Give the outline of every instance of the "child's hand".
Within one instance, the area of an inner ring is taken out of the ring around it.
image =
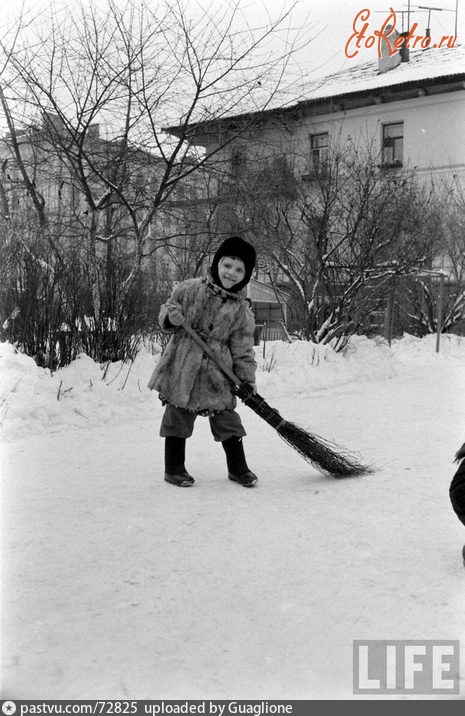
[[[170,323],[174,326],[178,326],[183,324],[185,322],[185,318],[181,311],[180,310],[175,308],[171,310],[168,314],[168,319]]]
[[[256,383],[252,382],[243,382],[238,386],[233,386],[232,391],[237,395],[243,400],[247,400],[249,398],[257,393]]]

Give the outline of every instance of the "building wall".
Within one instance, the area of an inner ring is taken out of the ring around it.
[[[425,96],[355,109],[307,119],[303,122],[298,134],[297,142],[300,147],[299,155],[305,155],[305,147],[309,148],[309,133],[329,131],[330,144],[344,145],[351,141],[358,146],[374,140],[374,148],[381,149],[383,124],[400,122],[404,122],[404,167],[415,168],[428,174],[431,170],[439,174],[447,174],[453,171],[465,172],[465,151],[464,130],[465,108],[465,91],[433,96]]]
[[[465,143],[464,139],[465,91],[456,91],[370,105],[354,109],[339,110],[326,114],[304,116],[300,114],[284,113],[280,116],[270,116],[266,122],[249,131],[230,144],[216,156],[214,161],[222,166],[233,180],[239,179],[241,173],[260,168],[264,160],[284,156],[290,159],[298,174],[308,172],[311,167],[310,134],[329,132],[330,147],[344,147],[350,143],[360,148],[369,144],[376,150],[381,151],[383,124],[404,122],[403,166],[428,176],[432,174],[445,177],[458,173],[465,178]],[[201,140],[210,148],[215,147],[217,139],[213,134]]]

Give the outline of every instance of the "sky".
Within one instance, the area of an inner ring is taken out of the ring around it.
[[[370,14],[367,20],[369,25],[369,35],[374,30],[380,28],[389,15],[391,6],[396,13],[396,27],[400,30],[408,28],[402,28],[402,11],[407,12],[408,3],[403,0],[397,4],[390,0],[327,0],[323,3],[310,0],[268,0],[261,2],[254,0],[239,0],[244,9],[244,17],[251,25],[261,22],[267,13],[273,18],[288,10],[292,9],[290,24],[297,31],[307,30],[314,39],[299,55],[299,59],[308,71],[323,76],[355,62],[375,59],[377,49],[361,47],[357,56],[350,59],[346,57],[345,50],[346,43],[353,32],[353,24],[357,14],[364,10],[368,10]],[[455,34],[455,11],[457,3],[458,31],[458,42],[465,42],[465,0],[435,0],[435,3],[426,3],[424,7],[445,8],[441,11],[434,9],[429,17],[432,37]],[[23,4],[17,0],[2,0],[2,18],[18,16],[23,6],[27,9],[33,8],[34,12],[50,4],[49,0],[23,0]],[[428,11],[418,9],[418,5],[410,3],[411,16],[412,22],[418,22],[418,34],[423,34],[428,20]],[[210,8],[223,4],[225,0],[187,0],[186,6],[204,5]],[[64,4],[64,0],[55,0],[55,7]],[[408,22],[406,13],[403,21]],[[81,0],[84,4],[91,0]],[[0,19],[0,26],[4,23]]]
[[[390,16],[390,8],[394,9],[396,20],[395,25],[399,32],[407,29],[407,13],[408,3],[403,0],[397,4],[391,0],[327,0],[323,3],[301,0],[294,2],[290,0],[267,0],[266,7],[272,17],[276,17],[279,13],[292,8],[292,25],[297,28],[306,27],[313,38],[311,42],[299,55],[299,60],[306,70],[318,76],[325,76],[341,69],[350,67],[351,63],[368,61],[377,59],[377,45],[371,48],[361,46],[356,56],[350,58],[346,57],[346,45],[354,30],[354,23],[358,14],[365,10],[370,11],[366,19],[369,26],[367,37],[375,30],[380,30],[383,24]],[[455,34],[455,11],[457,2],[457,43],[465,42],[465,0],[447,0],[437,2],[426,4],[422,7],[445,8],[441,11],[435,10],[429,15],[428,11],[418,9],[418,5],[410,4],[411,24],[418,22],[417,34],[423,35],[430,16],[430,26],[432,38]],[[262,7],[259,3],[251,3],[256,9],[257,15]],[[355,29],[361,29],[363,22],[360,18]],[[349,54],[353,54],[354,48],[353,44],[348,49]]]
[[[390,7],[396,12],[396,28],[400,31],[407,29],[407,14],[404,15],[404,26],[402,26],[402,11],[407,11],[407,2],[396,3],[391,0],[327,0],[322,4],[301,0],[294,11],[295,18],[304,20],[307,13],[309,22],[314,22],[320,32],[307,50],[308,61],[324,74],[335,71],[343,66],[348,67],[351,62],[372,60],[377,56],[375,48],[366,48],[362,46],[357,56],[349,59],[345,54],[346,43],[354,32],[353,26],[357,15],[364,10],[369,10],[367,36],[372,34],[374,30],[379,30],[390,15]],[[430,26],[432,36],[453,35],[455,28],[455,12],[444,11],[431,12]],[[418,34],[423,34],[428,18],[428,11],[413,10],[419,6],[411,4],[411,23],[418,22]],[[465,37],[465,0],[458,0],[458,42]],[[429,6],[446,8],[455,11],[455,0],[446,0],[428,4]],[[271,9],[285,8],[293,4],[279,0],[269,0],[266,5]],[[361,29],[363,23],[360,19],[356,27]],[[354,49],[349,48],[349,55]]]

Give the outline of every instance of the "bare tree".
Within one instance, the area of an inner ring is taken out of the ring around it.
[[[276,172],[272,172],[274,184],[266,180],[269,169],[262,170],[260,183],[253,177],[243,177],[241,194],[238,200],[241,212],[248,215],[243,224],[258,238],[268,274],[285,283],[292,296],[294,323],[302,337],[321,343],[333,342],[335,348],[342,348],[350,335],[364,328],[369,314],[380,300],[385,298],[393,281],[410,273],[430,258],[438,236],[439,214],[432,195],[428,195],[424,186],[418,183],[413,173],[380,170],[378,158],[370,146],[334,149],[312,174],[303,181],[298,179],[291,164],[279,171],[280,185],[276,184]],[[262,189],[251,190],[251,185]]]
[[[237,26],[241,13],[241,3],[225,4],[213,12],[203,11],[191,19],[179,0],[164,5],[129,2],[122,10],[110,0],[103,10],[92,6],[81,6],[50,18],[47,26],[34,43],[17,41],[13,49],[4,46],[6,67],[4,71],[2,101],[10,132],[12,150],[27,190],[35,204],[42,223],[46,222],[44,197],[36,190],[22,158],[20,136],[26,118],[29,126],[35,120],[42,125],[42,140],[48,141],[50,152],[58,153],[68,167],[71,182],[77,185],[87,204],[90,242],[100,237],[97,216],[113,198],[125,209],[136,271],[140,268],[154,215],[169,198],[177,185],[220,150],[225,143],[221,141],[208,153],[194,153],[189,144],[191,122],[223,117],[247,107],[259,110],[266,108],[281,90],[284,72],[296,47],[285,42],[277,53],[265,53],[271,37],[278,38],[289,12],[260,28],[240,30]],[[95,141],[96,126],[105,127],[107,141]],[[166,125],[177,125],[177,137],[166,134]],[[134,172],[143,171],[142,182],[134,182]],[[23,110],[26,97],[28,110],[25,115],[18,115],[17,108]]]
[[[115,302],[121,305],[139,283],[144,262],[159,249],[169,249],[166,233],[157,229],[170,214],[179,188],[234,137],[230,133],[221,136],[207,153],[190,145],[192,123],[221,118],[248,108],[260,113],[281,95],[295,50],[307,40],[301,35],[291,43],[287,34],[290,10],[254,29],[245,24],[241,1],[189,14],[180,0],[154,4],[131,0],[122,7],[110,0],[103,5],[74,4],[35,19],[22,17],[1,42],[2,60],[0,98],[9,134],[2,146],[2,160],[5,166],[0,197],[6,224],[10,221],[12,196],[20,184],[24,199],[35,211],[37,236],[49,266],[64,276],[69,273],[68,250],[79,246],[92,295],[93,309],[102,324],[114,319]],[[114,275],[119,275],[118,296],[114,296]],[[100,291],[101,276],[107,289]],[[204,235],[200,254],[205,250]]]
[[[434,283],[430,277],[429,280],[422,279],[416,279],[408,292],[409,305],[406,313],[419,335],[426,335],[430,333],[436,333],[438,329],[438,320],[441,321],[440,329],[442,333],[452,332],[465,318],[465,290],[463,282],[459,287],[454,283],[449,283],[441,289],[438,277]],[[439,298],[441,290],[447,289],[447,294]],[[439,308],[440,299],[443,305],[440,313]]]
[[[442,207],[443,220],[435,245],[435,256],[430,259],[429,269],[436,269],[436,274],[432,271],[424,276],[416,278],[408,292],[408,303],[406,312],[418,332],[422,335],[437,332],[439,319],[441,323],[441,331],[445,333],[455,330],[465,322],[465,187],[457,176],[453,180],[439,185],[438,192]],[[438,269],[444,273],[441,279],[437,274]]]

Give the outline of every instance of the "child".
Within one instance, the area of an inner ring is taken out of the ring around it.
[[[459,467],[454,476],[450,485],[449,494],[451,503],[454,511],[461,522],[465,525],[465,442],[455,455],[455,461],[460,463]],[[465,545],[462,550],[463,561],[465,567]]]
[[[248,300],[239,293],[248,283],[255,265],[256,256],[254,248],[240,237],[230,237],[223,242],[216,252],[206,277],[186,280],[175,287],[169,300],[161,307],[159,318],[162,329],[173,334],[150,379],[148,387],[159,391],[161,400],[166,406],[160,429],[160,436],[165,438],[165,480],[174,485],[184,487],[191,486],[195,480],[185,469],[185,440],[192,435],[195,420],[198,415],[208,416],[214,440],[222,443],[226,456],[229,479],[249,488],[257,483],[258,478],[247,466],[241,438],[246,434],[236,409],[236,400],[230,381],[183,329],[182,324],[185,320],[208,344],[217,355],[220,362],[232,370],[241,382],[250,383],[254,392],[256,365],[253,347],[254,319]]]

